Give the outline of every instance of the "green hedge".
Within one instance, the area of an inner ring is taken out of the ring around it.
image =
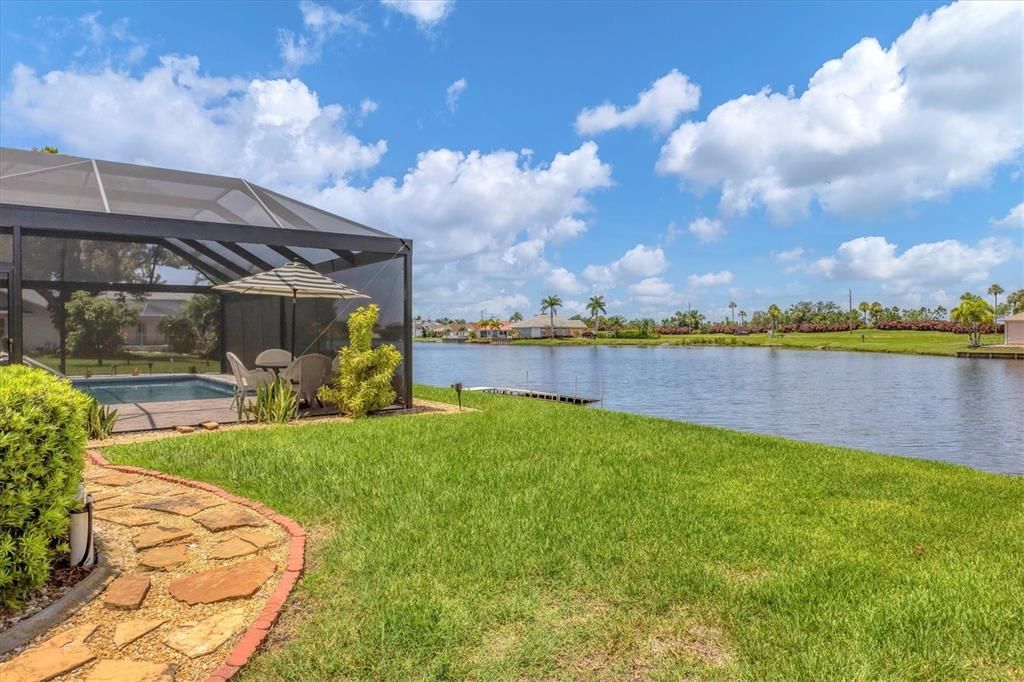
[[[69,382],[41,370],[13,365],[0,368],[0,608],[13,609],[47,579],[52,559],[58,551],[66,549],[68,518],[82,474],[86,439],[86,416],[89,398],[73,388]]]

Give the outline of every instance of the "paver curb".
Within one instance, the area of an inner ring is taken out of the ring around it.
[[[283,528],[289,535],[288,559],[275,589],[265,606],[228,655],[224,663],[210,673],[205,682],[224,682],[230,679],[249,661],[266,637],[279,616],[284,604],[304,570],[306,532],[297,522],[257,502],[233,494],[213,485],[138,467],[111,464],[99,450],[88,450],[85,455],[92,464],[121,472],[143,475],[209,492],[226,500],[249,508]]]

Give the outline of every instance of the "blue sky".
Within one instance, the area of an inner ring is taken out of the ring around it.
[[[359,3],[2,3],[0,142],[17,148],[53,144],[70,153],[242,176],[416,241],[416,306],[418,314],[468,316],[535,312],[542,295],[559,293],[571,315],[593,294],[605,294],[611,314],[665,316],[689,303],[718,319],[731,299],[748,311],[805,299],[865,299],[906,306],[950,304],[967,288],[981,293],[993,280],[1010,290],[1024,286],[1024,193],[1021,180],[1024,5],[1009,3],[593,3],[405,2]]]

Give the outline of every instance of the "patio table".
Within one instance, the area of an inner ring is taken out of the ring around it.
[[[260,369],[269,370],[278,375],[290,365],[292,361],[270,361],[259,363],[255,363],[255,366]]]

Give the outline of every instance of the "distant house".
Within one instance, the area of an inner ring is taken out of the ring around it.
[[[552,334],[552,320],[549,314],[540,314],[522,321],[513,323],[509,326],[518,332],[519,336],[523,338],[550,338]],[[587,326],[582,320],[572,320],[556,314],[553,319],[554,333],[555,338],[577,337],[582,335],[587,330]]]
[[[477,323],[470,324],[471,329],[475,332],[478,338],[485,339],[503,339],[508,338],[513,331],[512,323],[508,321],[501,321],[499,328],[493,328],[488,325],[487,326]]]
[[[129,326],[122,329],[126,347],[136,350],[168,350],[168,338],[158,330],[159,324],[165,318],[179,315],[186,302],[191,298],[191,294],[156,292],[147,295],[146,300],[136,306],[138,313],[138,319],[135,325]],[[129,297],[129,304],[134,301]]]
[[[1024,312],[1008,316],[1004,320],[1004,343],[1007,345],[1019,345],[1024,346]]]

